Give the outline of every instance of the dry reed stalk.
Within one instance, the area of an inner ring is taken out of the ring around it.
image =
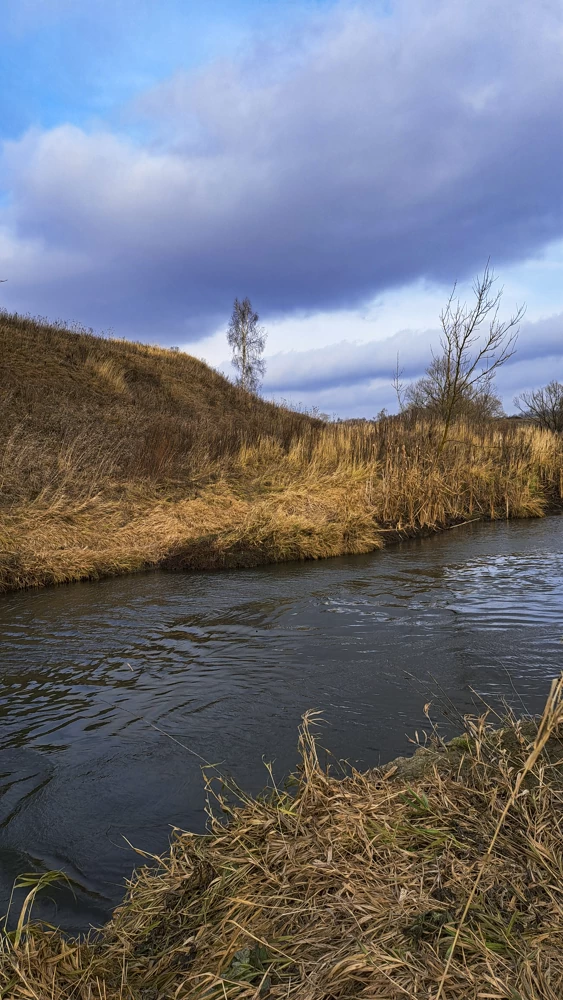
[[[311,729],[313,717],[305,717],[300,735],[301,765],[290,790],[272,786],[267,794],[253,799],[209,776],[210,831],[202,838],[176,830],[169,854],[133,877],[127,899],[98,939],[71,942],[55,932],[28,925],[17,943],[6,938],[0,965],[0,986],[11,1000],[35,997],[45,1000],[126,1000],[246,1000],[270,997],[304,1000],[421,1000],[442,994],[442,1000],[557,1000],[563,993],[563,755],[560,679],[553,687],[541,722],[508,720],[506,728],[496,731],[484,719],[467,721],[466,733],[448,745],[437,743],[408,762],[364,775],[353,770],[338,779],[322,769]]]
[[[216,568],[374,551],[385,541],[480,518],[537,517],[563,501],[563,442],[559,436],[507,421],[477,425],[459,421],[438,460],[442,425],[412,417],[330,424],[244,394],[195,358],[158,348],[96,337],[87,332],[0,313],[0,399],[4,419],[0,433],[0,591],[154,568]]]
[[[460,935],[486,866],[490,859],[502,827],[510,810],[516,802],[525,778],[537,762],[548,742],[563,720],[563,675],[552,681],[551,688],[533,746],[521,769],[517,775],[514,787],[503,809],[486,852],[483,857],[456,930],[435,999],[440,1000],[455,951],[459,941]]]

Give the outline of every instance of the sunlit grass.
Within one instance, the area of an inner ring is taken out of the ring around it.
[[[197,359],[165,349],[104,338],[0,312],[0,381],[3,419],[0,428],[0,590],[90,578],[162,566],[170,568],[216,568],[374,551],[388,540],[481,517],[538,517],[560,502],[563,494],[563,444],[560,436],[508,421],[476,425],[458,422],[443,453],[437,458],[441,424],[406,418],[330,425],[246,394]]]

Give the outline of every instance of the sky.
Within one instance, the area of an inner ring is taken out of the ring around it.
[[[507,412],[514,412],[513,396],[563,375],[563,3],[557,0],[190,0],[3,0],[0,30],[0,273],[0,306],[12,311],[75,322],[99,332],[186,350],[234,378],[225,334],[235,298],[249,296],[267,332],[264,396],[341,417],[366,416],[397,407],[391,383],[398,353],[405,380],[419,378],[439,342],[439,315],[452,291],[471,304],[473,282],[490,259],[502,293],[501,319],[526,304],[516,353],[499,373],[498,384]]]

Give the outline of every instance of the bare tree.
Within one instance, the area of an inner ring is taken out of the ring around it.
[[[258,325],[259,316],[253,309],[248,297],[241,302],[236,297],[227,335],[228,344],[233,348],[232,364],[238,372],[237,384],[251,392],[258,392],[265,370],[265,361],[261,356],[264,350],[266,339],[266,334],[263,328]]]
[[[444,390],[447,380],[447,358],[442,356],[433,358],[422,378],[404,388],[403,393],[403,408],[411,410],[423,410],[447,420],[447,410],[448,398],[444,399]],[[470,419],[489,419],[500,416],[503,412],[502,401],[494,391],[490,380],[485,379],[482,384],[478,383],[464,387],[453,407],[452,417],[466,416]]]
[[[500,322],[499,313],[503,291],[501,287],[496,294],[491,290],[496,279],[488,261],[482,276],[475,279],[473,286],[475,302],[471,307],[455,299],[456,283],[440,318],[442,333],[440,341],[441,354],[434,354],[423,378],[404,390],[405,403],[415,408],[420,406],[433,411],[444,420],[444,428],[437,454],[442,452],[447,440],[452,420],[463,412],[490,416],[502,411],[500,401],[493,389],[494,374],[515,352],[519,324],[525,312],[525,306],[521,306],[508,320]]]
[[[522,414],[536,423],[539,427],[557,432],[563,432],[563,383],[553,380],[545,386],[531,392],[525,392],[514,398],[514,402]]]
[[[392,384],[399,404],[400,412],[403,412],[407,407],[406,394],[407,388],[406,384],[401,380],[404,373],[404,369],[400,368],[399,353],[397,351],[396,362],[396,366],[393,375]]]

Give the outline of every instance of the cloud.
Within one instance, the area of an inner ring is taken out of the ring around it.
[[[397,410],[397,401],[391,384],[399,351],[403,382],[421,377],[431,357],[431,349],[439,350],[440,331],[435,329],[422,332],[405,330],[382,340],[365,343],[343,341],[312,350],[280,353],[267,358],[267,371],[263,387],[265,396],[285,400],[308,407],[315,406],[330,414],[335,410],[342,416],[372,416],[384,406],[391,411]],[[563,381],[563,312],[534,322],[525,322],[521,325],[516,354],[498,370],[496,384],[508,412],[513,412],[512,398],[524,390],[544,385],[555,377]],[[229,366],[225,363],[221,367],[228,374]]]
[[[520,330],[516,353],[509,363],[508,367],[535,358],[539,360],[551,357],[558,357],[563,355],[563,312],[532,322],[522,322]]]
[[[70,314],[92,325],[112,326],[121,334],[165,342],[194,341],[210,333],[229,312],[235,295],[249,294],[262,314],[283,315],[293,311],[351,307],[381,291],[423,278],[446,283],[476,271],[491,254],[495,266],[525,257],[563,233],[563,131],[560,126],[563,85],[560,5],[553,0],[536,5],[517,0],[397,0],[391,17],[379,17],[367,7],[346,5],[308,17],[276,44],[262,35],[256,49],[230,61],[222,60],[197,73],[180,73],[140,97],[128,112],[151,137],[143,144],[124,135],[63,125],[47,131],[31,130],[20,139],[3,144],[0,183],[9,193],[9,202],[0,209],[4,235],[0,269],[10,280],[3,299],[45,313]],[[82,266],[41,280],[52,255],[80,260]],[[29,244],[43,250],[21,265]]]
[[[308,351],[281,352],[267,359],[267,371],[264,381],[264,390],[270,393],[299,390],[316,391],[367,383],[377,379],[391,381],[399,355],[400,368],[406,381],[420,376],[432,357],[432,347],[439,354],[440,331],[436,329],[421,332],[404,330],[382,340],[363,343],[350,342],[345,340]],[[563,356],[563,313],[534,322],[525,322],[521,324],[516,353],[499,371],[507,383],[508,373],[517,368],[522,372],[533,361],[547,372],[546,360]]]
[[[297,408],[314,409],[330,418],[338,417],[343,419],[353,417],[372,419],[383,409],[392,412],[397,411],[397,400],[391,384],[388,380],[374,380],[357,385],[341,386],[327,390],[319,389],[301,393],[297,391],[273,394],[268,397],[279,403],[284,402]]]
[[[430,355],[429,344],[440,337],[436,330],[419,333],[406,330],[380,341],[361,343],[343,341],[307,351],[295,351],[277,354],[267,359],[267,371],[264,381],[264,390],[268,392],[302,390],[316,390],[367,382],[377,379],[390,379],[396,366],[398,353],[405,378],[413,377],[423,371]]]

